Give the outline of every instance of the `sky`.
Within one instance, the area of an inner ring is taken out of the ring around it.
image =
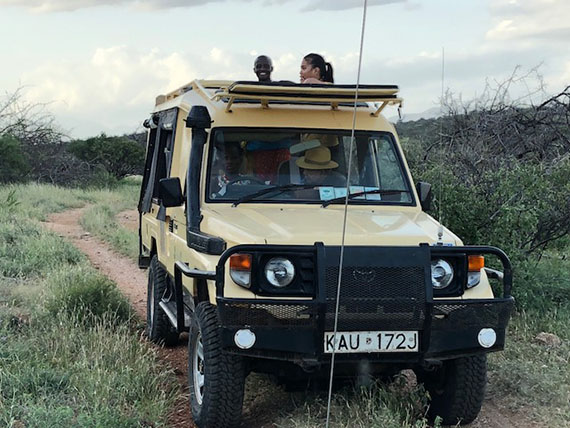
[[[336,83],[356,83],[364,0],[0,0],[0,59],[0,97],[21,87],[29,102],[45,103],[63,130],[72,138],[84,138],[104,132],[111,135],[142,131],[141,124],[153,108],[155,97],[179,87],[197,78],[254,80],[253,61],[258,54],[270,55],[274,64],[273,79],[298,81],[300,61],[309,52],[321,53],[333,65]],[[537,68],[545,83],[547,93],[557,93],[570,84],[570,0],[369,0],[365,25],[361,83],[397,84],[400,88],[406,114],[420,113],[438,107],[442,89],[442,63],[445,89],[467,100],[481,95],[487,82],[504,82],[516,69],[519,75]],[[526,82],[520,93],[534,92],[533,81]]]

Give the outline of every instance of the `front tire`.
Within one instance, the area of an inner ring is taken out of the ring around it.
[[[160,264],[156,255],[153,255],[149,266],[148,275],[147,304],[147,317],[146,332],[148,337],[152,342],[169,346],[173,346],[177,344],[179,339],[179,334],[170,322],[166,314],[159,305],[160,301],[168,290],[168,280],[167,273]]]
[[[188,346],[190,402],[194,421],[199,428],[227,428],[239,426],[242,410],[245,382],[245,374],[243,358],[225,353],[222,349],[216,309],[213,305],[207,302],[203,302],[197,305],[190,330]]]
[[[483,354],[444,361],[443,366],[431,372],[417,370],[418,381],[423,382],[426,389],[430,395],[431,401],[428,415],[432,421],[438,416],[442,418],[443,425],[468,424],[475,420],[479,413],[483,402],[487,380],[487,355]]]

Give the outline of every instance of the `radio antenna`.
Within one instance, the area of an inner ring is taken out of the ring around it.
[[[347,216],[350,185],[350,178],[352,166],[352,158],[356,120],[356,116],[361,69],[365,28],[367,5],[367,0],[364,1],[359,56],[356,87],[355,92],[353,116],[350,144],[348,167],[346,185],[346,194],[345,201],[340,255],[337,287],[336,294],[333,336],[333,348],[331,358],[330,376],[329,383],[327,406],[326,428],[329,428],[333,380],[334,376],[335,354],[337,340],[338,316],[339,310],[342,270],[344,259],[345,240],[346,232]]]
[[[442,47],[442,51],[441,74],[441,86],[440,109],[440,130],[439,134],[440,142],[440,155],[439,178],[438,219],[439,224],[438,231],[438,244],[441,245],[443,244],[443,233],[442,214],[443,196],[442,173],[442,169],[444,153],[443,146],[443,123],[444,101],[444,88],[445,56],[444,47]]]

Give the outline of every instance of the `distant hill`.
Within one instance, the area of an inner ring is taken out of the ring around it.
[[[401,119],[397,116],[392,116],[387,119],[393,123],[400,121],[404,122],[415,121],[422,119],[432,119],[441,116],[441,111],[440,107],[433,107],[420,113],[402,113]]]

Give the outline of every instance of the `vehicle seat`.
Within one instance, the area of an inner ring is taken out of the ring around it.
[[[261,150],[252,152],[253,160],[253,172],[255,176],[264,181],[268,181],[274,183],[279,181],[279,169],[283,163],[287,163],[290,157],[289,149],[279,149],[277,150]]]

